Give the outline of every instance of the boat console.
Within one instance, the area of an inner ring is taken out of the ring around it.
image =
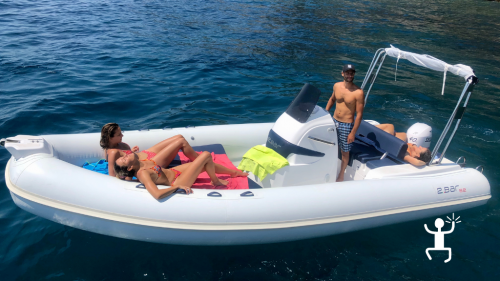
[[[336,128],[331,116],[327,111],[316,105],[320,95],[320,91],[310,84],[306,84],[287,109],[278,119],[270,131],[267,139],[266,146],[273,149],[287,159],[290,165],[282,168],[272,175],[267,176],[261,183],[264,187],[291,186],[306,184],[315,184],[335,181],[337,169],[337,157],[338,153]]]
[[[306,184],[316,184],[328,182],[334,182],[340,169],[341,155],[338,144],[336,128],[330,113],[315,104],[319,99],[320,91],[310,84],[306,84],[287,109],[278,119],[268,135],[266,146],[273,149],[287,159],[290,165],[279,170],[258,183],[265,187],[292,186]],[[408,147],[407,143],[363,120],[356,133],[356,138],[351,150],[345,180],[363,180],[369,171],[381,167],[405,164],[404,159]],[[423,140],[430,139],[424,123],[421,129],[412,134]]]

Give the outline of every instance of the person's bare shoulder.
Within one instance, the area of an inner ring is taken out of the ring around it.
[[[119,158],[120,157],[120,153],[119,149],[108,149],[107,152],[108,156],[113,157]]]
[[[356,99],[364,99],[364,92],[361,88],[357,87],[359,88],[354,91],[354,96],[355,94]]]
[[[339,89],[340,85],[341,82],[338,82],[333,85],[333,89],[334,91],[338,89]]]
[[[151,174],[149,170],[143,169],[142,169],[137,172],[137,178],[142,180],[146,178],[151,178]]]

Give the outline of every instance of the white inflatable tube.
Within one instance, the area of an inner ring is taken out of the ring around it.
[[[382,167],[371,171],[372,178],[338,183],[330,182],[289,186],[275,186],[271,188],[251,189],[252,197],[242,197],[243,190],[216,190],[223,196],[219,197],[206,196],[213,190],[196,190],[192,195],[176,194],[158,201],[145,190],[136,187],[138,183],[122,181],[112,177],[83,169],[79,166],[88,160],[96,160],[102,156],[102,150],[98,147],[99,134],[41,136],[50,144],[52,153],[37,153],[17,159],[11,157],[5,172],[6,182],[15,203],[24,210],[59,223],[97,233],[130,239],[163,243],[194,245],[231,245],[281,242],[336,234],[449,213],[485,204],[491,196],[489,183],[483,175],[474,169],[463,169],[449,161],[441,165],[419,169],[401,165],[391,172],[386,171],[391,167]],[[201,145],[219,143],[223,145],[230,159],[236,164],[244,153],[252,146],[264,143],[273,123],[215,126],[183,129],[126,132],[125,142],[139,146],[144,149],[166,138],[180,133],[193,145]],[[302,177],[307,177],[308,173],[304,170]]]

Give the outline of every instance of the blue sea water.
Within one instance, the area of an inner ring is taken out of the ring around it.
[[[499,149],[500,137],[499,97],[500,87],[500,3],[469,0],[292,1],[158,0],[41,0],[2,0],[0,4],[0,136],[98,132],[103,124],[117,121],[125,130],[202,125],[274,122],[306,81],[322,90],[320,105],[325,107],[333,84],[341,79],[341,65],[348,62],[356,65],[356,81],[360,84],[376,49],[392,44],[403,49],[432,55],[452,64],[461,63],[472,66],[480,78],[456,137],[446,156],[453,160],[465,155],[469,167],[485,166],[484,173],[491,185],[492,196],[487,205],[458,213],[463,218],[454,233],[446,238],[446,245],[453,248],[453,261],[444,265],[445,253],[439,254],[430,262],[423,251],[433,245],[433,237],[425,232],[423,224],[433,225],[433,218],[316,239],[267,245],[212,247],[166,245],[126,240],[87,232],[48,221],[21,210],[13,203],[2,175],[0,182],[0,280],[410,280],[498,280],[500,257]],[[368,101],[364,118],[394,124],[403,130],[417,121],[433,126],[435,139],[441,132],[464,85],[463,79],[448,74],[445,95],[441,96],[442,75],[401,61],[394,81],[395,60],[388,58]],[[0,148],[0,175],[11,154]]]

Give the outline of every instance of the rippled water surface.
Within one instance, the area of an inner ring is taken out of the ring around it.
[[[2,176],[0,180],[0,272],[2,280],[279,280],[494,280],[500,278],[500,208],[498,199],[500,175],[498,168],[500,133],[499,103],[500,83],[500,3],[475,0],[410,1],[406,0],[353,1],[227,1],[63,0],[45,1],[3,0],[0,4],[0,136],[96,132],[107,122],[118,122],[124,129],[157,128],[168,126],[227,124],[275,121],[306,81],[322,90],[320,105],[325,106],[334,82],[339,82],[341,65],[348,62],[355,64],[358,70],[356,80],[360,83],[376,50],[393,44],[403,49],[432,55],[452,64],[461,63],[470,65],[480,78],[458,133],[447,154],[451,160],[465,155],[471,168],[483,164],[492,189],[492,199],[484,206],[461,212],[462,222],[454,233],[446,238],[446,244],[454,249],[452,262],[444,264],[445,252],[429,262],[424,251],[433,245],[433,237],[425,232],[421,224],[433,225],[433,218],[311,240],[265,245],[222,247],[197,247],[154,244],[103,236],[54,223],[21,210],[13,202]],[[364,118],[393,123],[404,129],[418,120],[433,126],[436,140],[453,108],[464,83],[463,79],[448,75],[445,96],[440,96],[442,75],[399,61],[397,82],[394,78],[395,59],[388,59],[370,96]],[[1,175],[10,156],[5,149],[0,149]]]

